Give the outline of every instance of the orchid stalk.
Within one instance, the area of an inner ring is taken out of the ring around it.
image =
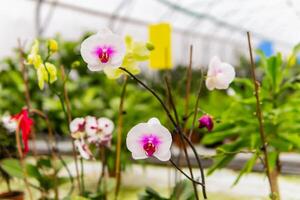
[[[196,158],[197,162],[199,168],[201,173],[202,185],[203,196],[206,200],[207,196],[206,198],[205,179],[204,174],[202,166],[200,159],[196,150],[191,142],[188,137],[185,136],[180,128],[178,127],[176,122],[171,114],[169,110],[163,101],[155,91],[148,87],[145,83],[140,80],[128,70],[122,67],[118,68],[122,70],[125,72],[140,84],[154,96],[160,103],[166,113],[168,117],[172,123],[177,133],[181,135],[184,141],[188,143],[188,144],[192,150]]]
[[[20,56],[20,62],[21,72],[24,83],[24,92],[26,105],[29,110],[31,109],[31,99],[29,89],[28,78],[28,74],[25,65],[25,56],[24,51],[22,47],[21,42],[22,41],[18,40],[18,48]],[[32,140],[33,144],[32,145],[33,155],[35,156],[37,155],[36,148],[36,135],[34,127],[31,132]]]
[[[177,123],[177,127],[182,130],[180,126],[180,124],[176,108],[174,103],[172,94],[171,90],[170,85],[167,78],[165,80],[167,87],[168,95],[170,99],[171,106],[174,112],[175,118]],[[188,166],[190,173],[192,179],[194,179],[193,171],[191,165],[187,150],[185,142],[183,137],[181,133],[180,135],[181,143],[183,147],[184,152]],[[196,182],[192,182],[195,195],[196,199],[199,199],[198,195],[197,186],[195,183]],[[183,133],[184,135],[184,132]]]
[[[279,194],[279,190],[277,182],[272,175],[272,172],[270,167],[269,160],[268,146],[266,136],[264,131],[263,122],[263,117],[262,110],[260,104],[259,88],[259,84],[256,78],[255,71],[255,66],[253,57],[251,41],[251,37],[250,32],[247,32],[248,45],[251,65],[251,73],[255,90],[254,93],[256,101],[256,114],[259,125],[259,131],[262,144],[262,149],[264,156],[264,165],[268,179],[271,191],[271,193],[270,197],[274,200],[279,200],[280,198]]]
[[[65,100],[64,96],[63,96],[52,87],[52,85],[57,79],[57,71],[56,66],[49,62],[49,58],[58,50],[58,45],[56,41],[54,40],[48,40],[48,51],[45,60],[43,60],[40,54],[39,49],[39,41],[35,40],[30,52],[30,53],[27,57],[26,64],[31,65],[33,65],[36,71],[38,80],[38,85],[41,90],[45,89],[44,88],[45,82],[48,83],[50,90],[59,98],[62,108],[63,111],[67,119],[70,120],[69,118],[70,114],[70,110],[66,110],[64,100]],[[80,189],[79,171],[78,168],[77,160],[75,152],[75,147],[73,144],[73,151],[75,156],[74,159],[76,168],[78,187]],[[65,76],[64,71],[62,71],[62,75],[64,83],[65,85]],[[59,157],[65,168],[69,171],[63,160]],[[73,180],[71,176],[71,180],[72,184],[73,184]],[[71,189],[73,190],[73,185],[72,185]],[[66,93],[65,91],[64,94]]]
[[[116,183],[115,194],[116,198],[118,197],[121,181],[121,158],[120,160],[121,154],[122,137],[123,125],[123,117],[124,103],[126,91],[126,87],[128,83],[128,78],[126,75],[124,78],[123,86],[120,98],[119,111],[118,115],[117,134],[116,156],[115,170],[116,174]]]
[[[20,164],[23,170],[23,172],[24,178],[23,178],[25,186],[28,192],[30,200],[33,200],[32,192],[29,186],[29,184],[26,170],[24,169],[25,167],[23,154],[20,140],[20,123],[22,119],[22,117],[19,119],[18,119],[15,133],[17,146],[18,154],[19,154]]]

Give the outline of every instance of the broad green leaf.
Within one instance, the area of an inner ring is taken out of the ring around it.
[[[1,162],[1,166],[10,176],[18,178],[24,178],[24,174],[22,168],[20,164],[20,161],[19,161],[15,159],[5,159]]]

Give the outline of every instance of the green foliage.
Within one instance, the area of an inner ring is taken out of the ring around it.
[[[280,53],[267,58],[261,51],[256,51],[260,58],[259,62],[256,63],[258,67],[256,73],[261,84],[259,92],[263,114],[263,118],[264,128],[268,145],[269,159],[269,164],[272,170],[277,166],[280,153],[285,152],[300,151],[300,126],[296,124],[300,121],[299,110],[299,102],[300,98],[299,87],[299,77],[300,69],[290,65],[291,63],[289,59],[284,60]],[[219,146],[218,155],[213,165],[208,172],[209,175],[216,170],[225,166],[241,151],[245,151],[253,154],[249,160],[245,164],[234,184],[238,183],[242,175],[249,173],[257,162],[262,153],[261,152],[262,145],[259,133],[259,127],[256,115],[256,102],[254,94],[254,86],[249,76],[244,78],[237,78],[232,86],[236,94],[230,98],[231,102],[227,110],[223,111],[220,116],[220,120],[222,124],[217,126],[213,133],[206,134],[203,139],[203,143],[209,145],[220,142],[221,143],[226,140],[226,144]],[[293,51],[291,56],[295,57],[300,47],[296,46]]]
[[[193,191],[193,187],[191,182],[187,180],[183,180],[183,181],[178,182],[175,186],[170,196],[170,197],[167,198],[163,197],[157,192],[153,189],[149,187],[147,187],[143,193],[139,195],[139,200],[193,200],[195,199],[195,195]]]
[[[23,179],[25,173],[30,178],[35,180],[39,184],[37,185],[31,184],[34,188],[39,190],[41,193],[42,199],[47,199],[47,197],[52,190],[53,192],[55,188],[60,186],[68,182],[70,178],[57,176],[63,165],[57,164],[58,160],[53,160],[46,158],[40,157],[35,164],[26,163],[23,169],[19,160],[15,159],[4,159],[0,164],[1,168],[7,173],[11,176],[16,178]]]

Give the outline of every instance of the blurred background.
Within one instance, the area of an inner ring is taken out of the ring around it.
[[[211,174],[207,178],[207,190],[212,200],[259,200],[268,199],[269,189],[263,166],[257,157],[253,160],[253,154],[241,154],[214,156],[225,150],[237,151],[259,149],[257,121],[255,117],[255,102],[250,74],[249,54],[246,31],[251,32],[256,61],[258,79],[263,83],[261,95],[267,133],[270,137],[271,154],[281,160],[279,182],[282,200],[300,200],[300,155],[300,118],[298,106],[300,102],[300,69],[298,56],[300,35],[300,1],[293,0],[124,0],[2,0],[0,6],[0,116],[17,113],[25,104],[23,79],[20,70],[21,63],[18,50],[20,43],[26,56],[35,38],[39,38],[42,44],[48,38],[57,39],[60,51],[50,60],[57,66],[64,65],[69,76],[67,87],[70,95],[73,118],[89,115],[110,117],[116,124],[123,80],[110,80],[102,73],[90,73],[80,55],[80,45],[83,39],[102,28],[106,27],[123,36],[130,34],[136,40],[149,41],[151,25],[163,23],[171,27],[170,38],[170,69],[157,70],[149,67],[149,62],[142,62],[143,73],[139,76],[162,96],[167,101],[163,76],[169,76],[179,116],[185,118],[186,71],[190,61],[190,45],[193,45],[191,94],[188,109],[193,110],[196,99],[201,75],[200,68],[207,67],[211,58],[216,55],[236,68],[237,78],[228,90],[210,92],[203,87],[200,108],[215,118],[215,130],[211,133],[202,129],[194,129],[192,140],[202,157],[206,173]],[[176,182],[184,177],[155,160],[135,162],[126,148],[123,137],[122,166],[124,171],[123,186],[121,193],[124,200],[137,199],[138,194],[144,192],[146,186],[151,186],[164,196],[168,196]],[[48,115],[53,125],[58,146],[74,173],[74,165],[70,160],[71,145],[67,123],[58,98],[47,87],[41,92],[37,85],[36,71],[29,65],[28,70],[29,85],[32,107],[42,110]],[[130,79],[127,89],[127,94],[124,106],[124,133],[138,122],[146,121],[154,115],[159,116],[163,124],[170,127],[170,123],[157,101],[146,91]],[[35,116],[37,137],[37,149],[39,153],[47,155],[48,151],[45,122]],[[95,185],[94,175],[99,173],[100,162],[87,161],[85,170],[88,189]],[[1,148],[14,148],[15,143],[0,126]],[[108,167],[110,172],[114,171],[115,146],[107,151]],[[180,146],[174,145],[173,156],[179,158]],[[63,83],[59,79],[53,87],[59,89]],[[76,68],[71,68],[75,60],[80,62]],[[17,189],[23,187],[20,182],[14,182]],[[5,184],[1,181],[0,192],[5,190]],[[0,159],[5,158],[4,152],[0,152]],[[116,141],[116,134],[113,135],[113,145]],[[192,124],[189,120],[186,127]],[[196,162],[192,157],[194,167]]]
[[[52,36],[58,33],[67,39],[75,39],[87,31],[96,31],[103,27],[107,27],[120,34],[130,34],[139,39],[148,39],[147,25],[166,21],[172,25],[172,43],[173,59],[176,64],[187,64],[188,51],[181,51],[193,43],[195,56],[195,66],[208,63],[210,57],[217,54],[223,59],[231,63],[237,61],[237,55],[247,54],[245,30],[251,31],[255,45],[271,46],[274,50],[286,53],[299,41],[300,27],[298,21],[300,17],[300,3],[296,0],[258,0],[250,1],[228,0],[150,0],[146,1],[138,0],[81,0],[3,0],[0,9],[1,16],[0,25],[1,29],[0,46],[0,56],[10,55],[11,48],[16,46],[16,38],[29,41],[36,36]]]

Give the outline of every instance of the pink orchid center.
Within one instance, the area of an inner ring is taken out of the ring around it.
[[[156,135],[150,134],[151,135],[146,135],[142,138],[141,142],[143,146],[143,148],[145,152],[148,157],[152,157],[155,152],[156,152],[157,148],[160,143],[159,139]]]
[[[114,50],[112,47],[108,46],[104,45],[106,46],[100,47],[99,46],[96,50],[96,54],[98,57],[100,61],[100,62],[104,64],[109,62],[109,61],[113,55],[115,51]]]
[[[83,132],[85,129],[85,122],[81,123],[78,125],[78,131]]]

